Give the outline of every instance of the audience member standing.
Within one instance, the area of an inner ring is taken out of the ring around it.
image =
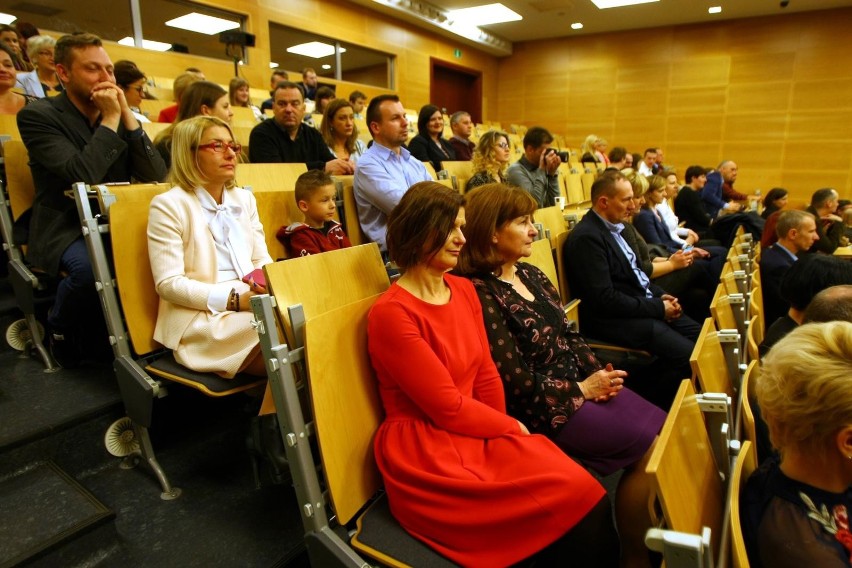
[[[52,275],[67,274],[59,283],[54,304],[48,314],[52,352],[61,366],[72,367],[80,362],[82,344],[78,326],[100,310],[91,266],[73,201],[63,194],[75,182],[97,183],[138,181],[142,182],[161,181],[166,177],[166,167],[129,107],[122,91],[115,83],[112,64],[98,37],[90,34],[64,35],[56,44],[56,69],[67,90],[54,97],[41,98],[18,114],[19,129],[29,152],[30,165],[36,190],[31,227],[28,256],[32,262]]]

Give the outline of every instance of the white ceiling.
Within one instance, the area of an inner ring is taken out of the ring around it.
[[[594,34],[621,30],[648,28],[693,23],[707,23],[720,20],[765,16],[852,6],[852,0],[789,0],[787,7],[781,8],[779,0],[661,0],[652,3],[602,10],[598,9],[590,0],[424,0],[428,3],[444,11],[458,9],[500,1],[523,17],[522,21],[482,26],[484,30],[510,42],[514,42],[557,37]],[[370,0],[350,0],[365,6],[400,18],[399,11]],[[437,29],[422,21],[402,17],[408,21],[433,31]],[[708,14],[708,8],[712,6],[722,6],[721,14]],[[570,26],[575,22],[582,22],[584,26],[582,30],[572,30]]]

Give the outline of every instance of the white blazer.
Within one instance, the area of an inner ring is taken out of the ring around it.
[[[177,187],[153,198],[150,208],[147,233],[149,257],[156,290],[160,298],[154,339],[170,349],[176,349],[186,329],[200,311],[209,313],[208,296],[217,284],[217,259],[214,241],[196,194]],[[239,220],[251,247],[252,265],[257,268],[272,262],[266,246],[263,228],[258,217],[256,201],[252,193],[242,188],[227,189],[229,201],[243,208]]]

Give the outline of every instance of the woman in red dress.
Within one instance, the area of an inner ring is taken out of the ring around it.
[[[613,528],[610,504],[603,487],[543,435],[530,434],[525,426],[506,414],[502,381],[490,356],[479,300],[471,282],[446,273],[456,266],[464,240],[463,196],[433,181],[413,185],[390,215],[387,239],[390,256],[404,273],[372,308],[368,324],[369,350],[386,416],[376,435],[374,449],[394,516],[408,532],[460,566],[509,566],[533,557],[542,566],[616,566],[619,558],[619,540]]]

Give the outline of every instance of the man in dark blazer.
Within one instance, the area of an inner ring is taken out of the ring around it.
[[[128,106],[123,92],[115,83],[112,63],[98,37],[90,34],[64,35],[55,45],[56,71],[66,90],[56,97],[42,99],[26,106],[17,116],[20,133],[27,148],[36,191],[31,222],[28,255],[31,262],[52,275],[67,273],[58,286],[55,302],[48,314],[49,336],[54,355],[60,365],[72,368],[80,361],[79,323],[93,318],[102,319],[91,266],[83,239],[74,201],[63,194],[76,182],[97,183],[164,180],[167,174],[165,165]]]
[[[780,287],[783,277],[798,259],[798,255],[809,250],[819,239],[815,217],[806,211],[796,210],[787,210],[780,213],[776,227],[778,242],[762,251],[759,264],[763,299],[765,328],[769,328],[776,320],[786,314],[790,306],[781,296]]]
[[[651,282],[639,266],[635,255],[620,234],[623,224],[635,206],[631,184],[618,172],[606,172],[593,183],[591,196],[593,208],[577,225],[569,237],[563,252],[570,289],[580,300],[580,318],[584,332],[593,337],[625,346],[647,350],[659,359],[659,372],[676,383],[690,375],[689,359],[700,331],[700,325],[684,314],[678,300]]]

